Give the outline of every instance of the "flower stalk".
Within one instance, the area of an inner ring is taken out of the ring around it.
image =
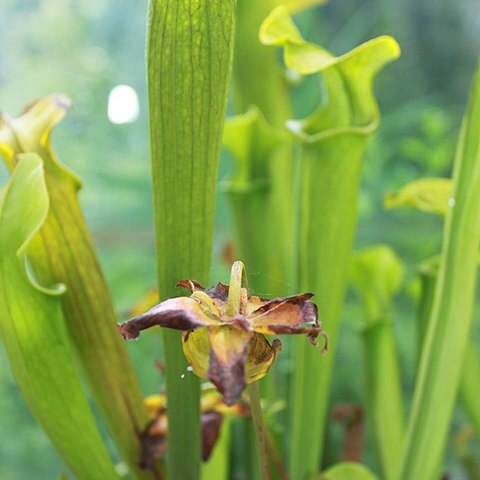
[[[258,383],[254,382],[249,386],[248,390],[250,401],[250,407],[255,436],[256,453],[258,458],[260,469],[260,478],[263,480],[271,480],[271,475],[268,455],[266,429],[263,418]]]

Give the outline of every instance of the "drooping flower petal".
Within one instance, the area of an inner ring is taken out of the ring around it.
[[[246,384],[251,383],[264,377],[267,373],[281,349],[281,344],[279,340],[275,340],[272,345],[260,334],[249,332],[226,325],[221,327],[200,328],[185,334],[183,344],[184,352],[191,366],[194,373],[203,378],[210,379],[225,397],[225,403],[230,406],[238,398]],[[212,330],[223,330],[222,332],[212,335]],[[239,367],[239,361],[243,362],[243,367]],[[215,353],[213,353],[213,345],[215,345]],[[232,378],[228,382],[228,376]],[[226,400],[229,394],[229,401]]]
[[[199,328],[185,333],[184,332],[182,345],[184,353],[194,373],[199,377],[207,379],[207,374],[209,366],[210,346],[207,328]]]
[[[152,419],[140,436],[142,445],[140,464],[143,469],[151,469],[156,460],[165,456],[167,449],[168,427],[166,394],[155,394],[145,398],[144,403]],[[203,462],[208,460],[217,442],[222,427],[224,415],[249,416],[248,406],[244,404],[236,404],[232,406],[226,406],[221,396],[214,387],[210,385],[203,389],[201,399],[202,457]]]
[[[276,357],[280,353],[282,346],[280,339],[275,339],[270,346],[268,341],[263,335],[255,333],[248,344],[247,349],[247,357],[245,365],[245,375],[247,384],[252,383],[264,377],[274,362]]]
[[[315,345],[317,345],[316,339],[319,334],[323,334],[318,321],[318,313],[316,304],[308,300],[314,296],[310,293],[302,294],[284,298],[277,298],[267,302],[248,315],[247,320],[256,332],[264,334],[307,334],[310,341]]]
[[[221,413],[214,411],[209,411],[202,413],[201,417],[202,439],[202,460],[207,462],[219,436],[221,427],[223,422],[223,416]]]
[[[145,313],[119,325],[120,332],[125,339],[133,339],[138,338],[140,331],[150,328],[156,325],[179,330],[186,331],[209,325],[216,325],[220,323],[220,318],[216,316],[214,312],[207,310],[200,301],[190,297],[180,297],[167,300],[157,305]]]
[[[209,341],[211,347],[208,372],[208,378],[218,389],[224,396],[226,405],[231,405],[238,399],[246,384],[245,371],[245,364],[247,356],[247,345],[254,333],[226,325],[221,327],[208,327]]]

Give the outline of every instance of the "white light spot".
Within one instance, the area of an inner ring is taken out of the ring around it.
[[[454,198],[450,198],[448,201],[448,205],[451,209],[452,208],[455,206],[455,200]]]
[[[299,85],[303,78],[303,76],[294,70],[289,68],[285,70],[285,74],[287,81],[292,85]]]
[[[119,85],[110,90],[108,101],[108,117],[111,122],[115,124],[119,124],[132,123],[136,121],[139,115],[139,102],[137,93],[133,88],[127,85]]]
[[[298,134],[302,132],[302,125],[300,121],[294,120],[288,120],[286,123],[286,128],[292,132]]]
[[[185,378],[185,374],[181,374],[180,378],[183,379]]]
[[[192,372],[190,371],[194,371],[193,370],[192,366],[188,366],[187,369],[187,371]]]
[[[126,463],[122,462],[119,463],[115,465],[115,470],[118,476],[125,476],[129,473],[129,469]]]

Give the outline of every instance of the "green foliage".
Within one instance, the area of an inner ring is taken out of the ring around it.
[[[208,283],[211,266],[215,278],[226,279],[226,267],[211,257],[234,234],[236,243],[223,256],[245,260],[254,292],[270,297],[312,290],[331,340],[329,357],[321,358],[318,350],[288,343],[258,390],[252,391],[252,417],[242,420],[257,427],[245,435],[225,420],[212,459],[200,469],[198,382],[184,360],[178,336],[165,333],[163,350],[153,334],[130,346],[140,383],[148,390],[164,387],[152,362],[165,358],[169,403],[168,478],[286,477],[286,468],[296,478],[377,479],[364,465],[337,462],[346,457],[351,424],[329,425],[328,403],[351,402],[363,406],[369,423],[362,462],[379,467],[380,479],[436,478],[442,462],[448,476],[453,462],[475,478],[475,460],[469,447],[472,434],[461,433],[443,458],[456,390],[471,423],[480,432],[479,356],[469,329],[478,246],[478,196],[474,110],[467,116],[457,157],[456,186],[447,177],[460,103],[474,54],[475,32],[461,20],[471,18],[463,0],[449,5],[414,5],[414,1],[366,0],[360,4],[333,1],[321,11],[300,12],[322,0],[238,0],[151,1],[147,44],[148,92],[154,191],[156,242],[151,226],[143,56],[144,4],[87,0],[76,6],[53,0],[36,5],[7,0],[0,15],[16,27],[0,31],[5,67],[0,76],[1,108],[14,107],[20,97],[34,98],[67,84],[77,109],[56,136],[61,154],[86,180],[83,202],[117,305],[126,317],[137,298],[154,283],[154,247],[156,243],[158,283],[162,300],[178,294],[175,284],[184,277]],[[28,323],[17,308],[1,314],[0,327],[13,373],[31,409],[71,468],[88,479],[101,469],[102,479],[114,474],[102,440],[92,419],[74,367],[78,367],[109,433],[133,478],[159,477],[164,472],[141,472],[137,467],[147,419],[134,373],[115,325],[116,317],[77,198],[79,180],[56,161],[48,142],[51,124],[43,133],[6,116],[0,126],[0,144],[13,176],[1,198],[5,205],[26,164],[21,152],[39,152],[50,211],[28,250],[28,277],[0,286],[0,294],[10,293],[9,302],[26,292],[51,316],[46,330],[43,312],[28,307]],[[2,432],[0,475],[8,480],[30,473],[14,463],[36,440],[25,441],[16,414],[3,424],[14,403],[7,371],[0,378],[2,392],[7,392],[0,409]],[[447,217],[443,256],[421,263],[416,325],[410,299],[397,294],[410,265],[437,252],[439,220],[407,212],[380,212],[384,190],[395,191],[385,198],[386,207],[410,206]],[[128,125],[108,125],[102,106],[110,88],[121,81],[136,86],[140,97],[140,122]],[[42,376],[58,384],[67,371],[80,418],[55,418],[38,398],[38,391],[61,410],[72,407],[37,380]],[[233,233],[224,205],[215,206],[219,154],[235,36],[231,112],[222,138],[230,154],[220,166],[221,186],[231,205]],[[398,46],[390,36],[365,39],[385,31],[396,35],[406,55],[383,75],[376,91],[385,117],[373,143],[370,139],[380,123],[372,82],[383,64],[399,56]],[[419,372],[406,444],[403,404],[416,366]],[[19,339],[25,349],[35,347],[39,365],[21,364],[11,347]],[[64,362],[58,367],[34,341],[39,338],[46,347],[61,339]],[[361,218],[357,244],[389,243],[401,256],[406,268],[388,246],[368,247],[350,258],[357,218]],[[86,426],[75,440],[84,458],[65,441],[87,416]],[[349,272],[358,297],[343,299]],[[45,363],[64,372],[50,379],[39,366]],[[68,292],[54,297],[50,284],[65,284]],[[346,430],[343,457],[336,446],[343,426]],[[53,106],[51,119],[54,124],[63,114],[61,105]],[[24,274],[12,255],[4,265]],[[351,324],[361,315],[363,328],[359,337]],[[29,203],[17,218],[43,205]],[[283,66],[271,45],[283,47]],[[288,404],[273,416],[267,415],[279,402]],[[219,233],[212,242],[215,211]],[[337,56],[312,42],[327,43]],[[2,334],[5,326],[21,335]],[[455,42],[447,33],[455,24]],[[379,458],[372,459],[371,440]],[[31,453],[32,464],[41,450]],[[398,188],[416,177],[426,177]],[[420,361],[415,365],[415,343]]]
[[[325,471],[312,477],[312,480],[376,480],[377,478],[370,470],[361,464],[350,462],[344,462],[339,464],[338,464],[331,467]]]
[[[395,41],[388,37],[381,37],[365,44],[340,57],[335,57],[322,48],[305,41],[284,8],[278,6],[262,24],[259,37],[266,44],[283,46],[286,65],[302,74],[322,73],[327,92],[326,100],[313,115],[302,121],[289,121],[289,128],[295,138],[301,142],[301,159],[299,193],[298,274],[299,290],[316,292],[319,309],[335,348],[339,326],[340,314],[347,278],[349,257],[356,225],[358,188],[360,179],[360,167],[367,137],[378,127],[378,112],[372,89],[372,81],[377,71],[386,63],[398,57],[399,49]],[[327,417],[330,382],[333,364],[333,354],[324,359],[297,343],[292,405],[292,449],[290,471],[291,478],[301,478],[315,471],[321,457],[323,435]],[[313,411],[307,407],[312,404],[317,406]]]
[[[366,368],[366,406],[372,424],[375,443],[383,473],[385,479],[394,479],[397,471],[404,435],[404,419],[400,369],[393,327],[393,297],[400,289],[404,274],[404,268],[400,260],[392,250],[386,246],[381,245],[367,248],[355,254],[352,260],[351,276],[353,284],[362,301],[364,309],[363,334]]]
[[[278,205],[272,195],[272,170],[278,167],[277,160],[284,154],[288,154],[288,149],[291,145],[287,133],[268,124],[257,107],[252,107],[244,114],[229,118],[225,125],[223,140],[224,147],[233,154],[235,162],[235,170],[229,178],[222,182],[222,188],[227,195],[231,204],[237,240],[238,255],[248,265],[253,265],[256,271],[267,272],[273,276],[282,262],[279,259],[282,251],[277,242],[283,231],[275,220],[288,212],[282,211],[282,204]],[[260,285],[254,280],[252,286],[260,291],[272,291],[265,285]],[[279,289],[277,284],[274,288]]]
[[[428,213],[433,213],[441,215],[446,215],[450,205],[453,206],[452,189],[452,183],[450,179],[442,178],[428,178],[414,181],[405,186],[397,192],[387,194],[385,198],[385,208],[397,208],[403,206],[411,206]]]
[[[34,152],[40,155],[43,161],[50,206],[49,213],[39,234],[30,247],[29,258],[32,268],[42,284],[51,284],[59,282],[66,285],[67,293],[60,298],[69,340],[96,403],[101,411],[111,435],[130,468],[140,478],[151,476],[138,469],[140,441],[137,435],[147,421],[138,384],[125,346],[117,334],[116,317],[111,300],[77,197],[81,183],[77,176],[59,162],[52,150],[50,139],[53,128],[64,116],[70,105],[69,99],[61,95],[53,95],[34,102],[19,118],[0,120],[0,151],[10,171],[15,167],[18,155],[24,152]]]
[[[438,282],[435,290],[432,308],[422,352],[407,433],[406,445],[399,478],[431,478],[438,477],[457,390],[461,377],[462,361],[451,362],[450,358],[463,359],[470,331],[477,268],[476,261],[480,236],[479,207],[480,187],[479,138],[478,133],[480,126],[480,74],[476,73],[458,144],[454,167],[453,182],[453,196],[456,205],[447,215]]]
[[[190,278],[208,284],[210,269],[215,212],[215,194],[223,126],[232,66],[235,0],[203,0],[171,2],[152,0],[150,4],[147,49],[147,61],[151,151],[153,180],[158,284],[162,300],[179,293],[175,286],[181,279]],[[164,348],[168,397],[169,440],[168,461],[170,478],[198,479],[200,463],[199,380],[187,368],[178,332],[164,332]]]
[[[49,199],[41,158],[34,154],[22,155],[9,183],[1,192],[0,227],[1,274],[0,291],[0,305],[1,313],[0,330],[11,368],[30,410],[45,430],[61,456],[79,479],[91,479],[99,475],[107,480],[117,478],[102,439],[99,434],[74,364],[62,314],[59,296],[65,293],[65,288],[62,284],[51,288],[39,285],[32,276],[27,261],[28,250],[46,219],[49,209]]]

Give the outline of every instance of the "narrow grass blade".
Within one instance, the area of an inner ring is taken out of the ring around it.
[[[403,479],[438,477],[456,396],[462,373],[462,366],[470,331],[480,237],[480,138],[480,74],[477,70],[463,123],[455,159],[453,178],[453,202],[447,216],[444,234],[444,241],[440,264],[439,278],[435,291],[433,304],[419,366],[403,459],[398,478]]]
[[[480,394],[480,355],[476,346],[472,338],[468,338],[459,388],[459,398],[461,403],[472,423],[477,435],[480,435],[480,405],[478,401]],[[421,283],[420,294],[417,317],[418,327],[418,333],[419,355],[427,334],[429,321],[432,309],[439,268],[439,258],[435,257],[422,263],[419,268],[419,274]]]
[[[335,57],[322,48],[305,41],[284,7],[277,7],[262,24],[260,37],[264,44],[282,46],[286,65],[302,74],[322,73],[328,100],[310,117],[301,121],[289,121],[289,128],[301,145],[300,215],[299,238],[299,289],[314,292],[317,296],[320,315],[332,340],[332,353],[325,358],[297,342],[293,391],[292,441],[290,477],[301,479],[318,470],[322,453],[323,437],[327,415],[330,382],[341,309],[348,273],[349,257],[353,241],[357,212],[357,198],[361,162],[367,138],[378,126],[379,115],[372,89],[372,80],[383,65],[399,56],[399,47],[391,37],[381,37],[372,40],[339,57]]]
[[[260,470],[260,476],[261,480],[271,480],[271,475],[268,455],[267,444],[266,427],[264,423],[263,415],[260,400],[260,395],[258,383],[255,382],[248,386],[248,391],[250,399],[250,406],[255,437],[256,453],[259,462]]]
[[[79,479],[88,480],[96,478],[117,479],[105,446],[99,434],[74,364],[61,310],[59,295],[65,293],[65,287],[58,285],[53,289],[41,286],[32,279],[27,260],[27,252],[32,242],[47,218],[49,202],[42,161],[37,154],[22,155],[6,188],[2,191],[0,209],[0,332],[13,374],[32,413],[44,429],[55,447],[65,462]]]
[[[61,299],[68,335],[96,404],[122,458],[136,478],[151,478],[151,474],[139,470],[140,445],[139,435],[148,421],[136,377],[125,346],[116,326],[117,319],[108,290],[77,196],[81,184],[79,179],[57,160],[50,144],[50,136],[53,128],[64,116],[70,105],[69,99],[62,95],[53,95],[34,102],[19,118],[6,118],[0,126],[0,151],[10,169],[14,168],[17,155],[22,152],[37,152],[44,161],[46,183],[50,200],[50,210],[45,223],[30,248],[30,261],[37,276],[43,284],[64,283],[67,287],[67,292]]]
[[[393,324],[393,297],[400,289],[404,271],[402,263],[392,250],[385,246],[373,246],[356,253],[353,259],[351,276],[353,284],[361,299],[364,307],[363,335],[365,348],[366,372],[366,408],[372,427],[375,444],[383,474],[381,478],[394,479],[398,468],[405,426],[402,396],[400,368],[395,343]]]
[[[158,280],[161,300],[177,295],[176,283],[185,278],[191,278],[203,283],[208,283],[215,212],[215,197],[218,165],[226,103],[231,74],[234,34],[235,0],[178,0],[174,2],[151,0],[150,4],[147,46],[147,68],[157,256]],[[187,363],[182,350],[180,333],[165,331],[164,337],[169,428],[168,468],[170,477],[176,479],[195,479],[200,475],[199,381],[187,368]]]
[[[446,216],[453,204],[452,180],[445,178],[428,178],[411,182],[397,191],[388,193],[385,199],[385,207],[390,208],[395,208],[407,206],[413,207],[426,212]],[[459,389],[460,400],[477,433],[480,434],[480,407],[478,400],[480,393],[480,355],[472,339],[468,338]],[[420,281],[420,292],[417,309],[417,339],[419,360],[426,337],[433,305],[441,258],[436,256],[423,261],[418,268],[418,274]]]

